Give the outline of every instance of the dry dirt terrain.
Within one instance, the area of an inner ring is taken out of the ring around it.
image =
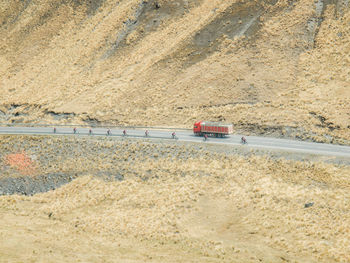
[[[1,136],[0,151],[0,261],[5,262],[328,262],[350,262],[350,217],[349,213],[350,185],[350,166],[342,166],[305,160],[301,162],[261,156],[247,152],[242,155],[242,145],[236,149],[198,144],[181,144],[174,142],[101,138],[75,137],[13,136]]]
[[[350,145],[350,0],[22,0],[0,1],[0,125],[20,123],[135,125],[191,128],[194,122],[200,119],[233,123],[236,133],[282,137]],[[0,136],[0,262],[308,262],[350,262],[350,161],[315,157],[258,153],[241,146],[234,148],[167,141],[134,140],[101,137],[27,136]]]
[[[217,120],[233,123],[236,129],[258,134],[274,131],[274,135],[328,142],[350,144],[350,43],[350,16],[348,0],[120,0],[94,0],[88,1],[74,0],[9,0],[0,3],[0,118],[1,122],[106,123],[121,125],[153,125],[190,127],[196,119]]]

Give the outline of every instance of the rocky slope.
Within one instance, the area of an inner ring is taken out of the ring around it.
[[[198,119],[220,120],[234,123],[236,129],[262,134],[271,133],[282,136],[349,144],[350,110],[350,26],[349,4],[347,0],[260,0],[250,1],[226,0],[147,0],[93,0],[89,1],[75,0],[11,0],[0,3],[0,121],[5,122],[69,122],[108,123],[120,125],[155,125],[189,127]]]

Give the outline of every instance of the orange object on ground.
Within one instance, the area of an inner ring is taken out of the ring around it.
[[[17,169],[21,174],[30,175],[35,173],[37,167],[36,166],[35,162],[23,151],[24,152],[14,154],[10,154],[5,157],[5,164]]]

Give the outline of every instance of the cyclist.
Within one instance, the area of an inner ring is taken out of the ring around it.
[[[107,135],[110,135],[111,134],[111,130],[109,129],[107,129]]]
[[[92,129],[90,127],[89,131],[89,135],[93,134],[92,133]]]
[[[126,130],[123,130],[123,136],[126,136]]]
[[[241,139],[241,143],[243,144],[247,144],[247,141],[245,137],[243,136]]]
[[[208,138],[208,135],[206,134],[204,134],[204,140],[205,142]]]
[[[148,137],[149,133],[149,131],[147,129],[145,132],[145,137]]]
[[[74,127],[73,130],[74,134],[76,134],[77,129]]]
[[[174,131],[172,134],[172,138],[175,139],[176,135],[176,133]]]
[[[53,132],[56,133],[57,129],[56,131],[56,127],[54,127]]]

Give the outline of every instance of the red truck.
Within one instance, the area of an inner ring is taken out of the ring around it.
[[[200,121],[194,124],[193,130],[194,134],[198,136],[202,136],[206,134],[211,135],[217,137],[223,137],[226,135],[232,134],[233,132],[233,125],[231,124],[224,124],[216,122],[212,122]]]

